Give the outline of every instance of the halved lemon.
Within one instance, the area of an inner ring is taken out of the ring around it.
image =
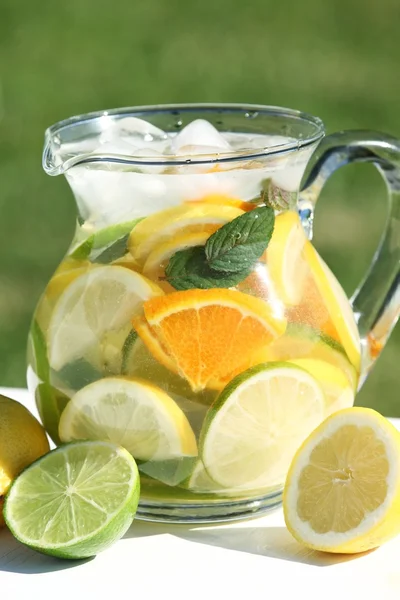
[[[61,415],[59,426],[59,438],[65,442],[82,439],[108,441],[124,447],[137,459],[159,461],[197,455],[197,445],[195,435],[184,413],[169,395],[155,385],[143,380],[118,377],[99,380],[87,386],[75,394]]]
[[[292,458],[299,445],[320,422],[324,418],[325,401],[323,391],[317,381],[306,371],[290,363],[266,363],[251,368],[238,376],[226,386],[208,412],[206,416],[200,438],[200,457],[209,476],[222,487],[253,489],[272,488],[283,485]]]
[[[211,235],[217,228],[241,215],[244,211],[237,207],[200,203],[185,204],[158,212],[142,220],[132,231],[128,243],[129,249],[133,257],[142,266],[152,250],[172,237],[184,232],[186,233],[207,232]]]
[[[288,473],[283,498],[284,515],[287,527],[296,539],[308,547],[333,553],[354,553],[366,551],[376,547],[400,533],[400,434],[391,423],[374,410],[363,408],[349,408],[335,413],[323,422],[304,442],[295,455]]]
[[[238,373],[255,364],[254,357],[264,348],[285,331],[286,323],[285,319],[274,314],[270,306],[262,300],[233,290],[215,288],[204,290],[190,290],[171,293],[158,299],[154,298],[144,303],[144,317],[138,316],[133,319],[133,326],[154,357],[165,366],[188,380],[194,392],[205,388],[220,389]]]
[[[122,358],[122,346],[131,328],[130,320],[134,314],[140,312],[143,301],[164,293],[155,283],[135,272],[120,266],[103,266],[86,272],[75,279],[65,290],[60,297],[53,311],[48,332],[48,356],[51,367],[56,370],[77,359],[84,358],[101,372],[108,356]]]

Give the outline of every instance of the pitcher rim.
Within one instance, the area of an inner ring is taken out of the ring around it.
[[[94,111],[73,116],[59,121],[48,127],[45,131],[45,143],[42,162],[45,172],[50,175],[56,175],[63,174],[72,167],[81,164],[105,162],[143,166],[170,166],[201,165],[251,160],[296,151],[311,146],[321,140],[325,134],[324,124],[320,118],[299,110],[270,105],[239,103],[181,103],[177,104],[160,104],[125,107]],[[242,113],[246,117],[253,118],[261,113],[265,116],[277,116],[289,118],[304,122],[312,126],[314,130],[309,135],[296,138],[292,141],[273,146],[248,149],[243,149],[212,154],[182,155],[174,157],[167,154],[165,158],[128,155],[96,152],[82,153],[67,159],[60,164],[55,165],[52,159],[51,143],[55,136],[63,130],[69,128],[84,124],[102,117],[126,117],[130,116],[143,117],[147,114],[166,113],[173,113],[174,111],[183,113],[198,112],[233,112]]]

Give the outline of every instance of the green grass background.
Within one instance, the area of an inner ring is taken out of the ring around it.
[[[88,111],[136,104],[186,102],[246,102],[288,106],[318,115],[324,120],[328,132],[348,128],[368,128],[389,132],[400,137],[399,18],[399,0],[347,0],[324,1],[216,0],[187,1],[179,0],[70,0],[61,4],[48,0],[0,0],[0,385],[25,386],[25,345],[31,314],[44,287],[71,240],[74,227],[74,201],[64,179],[47,177],[40,168],[44,128],[57,120]],[[372,258],[384,222],[386,205],[383,182],[372,166],[349,166],[333,176],[322,195],[317,208],[315,243],[350,294]],[[374,407],[386,414],[400,416],[399,380],[400,348],[400,328],[396,330],[358,398],[358,403]]]

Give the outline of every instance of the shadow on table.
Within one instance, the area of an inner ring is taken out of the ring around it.
[[[297,542],[291,535],[285,527],[226,527],[204,526],[200,528],[189,525],[168,525],[152,523],[135,522],[124,537],[138,538],[156,535],[171,535],[188,541],[232,550],[321,567],[330,566],[353,560],[361,555],[329,554],[308,549]]]
[[[38,553],[28,548],[20,543],[15,539],[11,535],[5,528],[0,533],[0,572],[4,571],[25,574],[40,574],[62,570],[77,567],[93,559],[77,560],[64,560]]]

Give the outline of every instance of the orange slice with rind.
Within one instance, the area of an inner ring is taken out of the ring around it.
[[[286,320],[280,315],[274,314],[270,306],[262,300],[234,290],[214,288],[205,290],[190,290],[175,292],[158,299],[154,298],[143,303],[144,317],[134,317],[133,326],[153,356],[168,368],[179,374],[188,381],[194,391],[199,391],[207,388],[219,390],[223,388],[234,376],[252,366],[263,348],[285,332]]]

